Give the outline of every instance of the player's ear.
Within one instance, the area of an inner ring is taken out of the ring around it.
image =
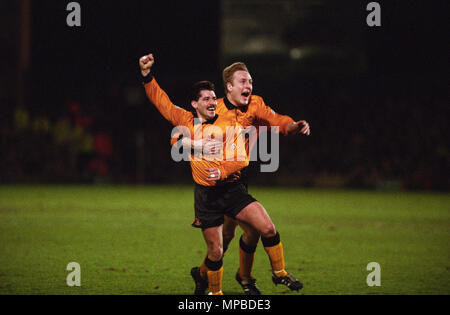
[[[231,82],[227,82],[226,85],[228,93],[229,92],[233,91],[232,90],[232,88],[233,86]]]
[[[196,101],[192,100],[191,102],[191,106],[195,109],[197,109],[198,105]]]

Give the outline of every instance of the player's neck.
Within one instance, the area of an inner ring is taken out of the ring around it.
[[[234,107],[239,107],[229,96],[229,94],[226,94],[225,98],[227,99],[230,104],[236,106]]]
[[[196,112],[196,117],[202,125],[205,121],[206,122],[210,120],[214,119],[214,117],[212,118],[210,118],[201,114],[197,111]]]

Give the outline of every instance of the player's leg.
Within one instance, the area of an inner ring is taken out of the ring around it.
[[[215,286],[218,281],[221,287],[221,274],[223,271],[222,267],[223,245],[222,230],[223,232],[224,215],[223,210],[220,208],[221,194],[213,188],[195,185],[194,194],[195,219],[191,226],[202,229],[202,233],[207,245],[207,253],[200,267],[195,267],[191,269],[191,275],[195,283],[195,289],[194,294],[199,295],[204,295],[206,290],[210,285]],[[215,278],[214,283],[209,283],[209,274]]]
[[[250,225],[244,222],[239,222],[239,226],[243,229],[243,233],[239,241],[240,255],[240,265],[238,273],[241,279],[246,280],[250,279],[252,272],[256,248],[259,241],[260,236],[259,232]]]
[[[223,259],[222,261],[223,253],[223,243],[222,234],[223,226],[221,225],[219,226],[211,227],[203,230],[202,232],[207,246],[207,256],[205,259],[204,263],[207,269],[207,276],[210,294],[215,295],[221,295],[222,293]]]
[[[236,219],[250,225],[260,233],[262,242],[265,250],[269,257],[272,269],[273,275],[272,279],[275,284],[282,284],[286,285],[293,290],[300,290],[303,286],[294,276],[288,273],[285,269],[285,263],[282,242],[281,244],[280,236],[267,212],[259,202],[255,201],[244,208],[236,215]]]
[[[279,274],[283,276],[287,273],[284,269],[284,257],[280,240],[277,232],[275,226],[264,208],[259,202],[253,202],[238,213],[236,217],[239,221],[249,225],[261,233],[261,238],[264,247],[269,256],[274,274]]]
[[[226,215],[224,218],[223,235],[223,241],[224,255],[235,234],[237,225],[239,225],[243,231],[243,233],[239,241],[239,268],[236,274],[236,279],[243,289],[246,295],[260,295],[261,293],[256,285],[256,280],[251,276],[252,272],[255,252],[259,239],[259,233],[254,228],[247,224],[236,220]]]
[[[228,247],[232,240],[235,236],[236,232],[236,228],[238,225],[238,221],[226,215],[224,216],[223,233],[223,247],[224,255],[228,248]]]
[[[200,266],[201,267],[195,267],[191,269],[191,275],[196,283],[196,288],[195,295],[200,295],[204,294],[204,292],[208,287],[207,268],[205,263],[208,253]],[[228,216],[224,216],[224,223],[222,228],[223,244],[223,251],[224,255],[230,243],[235,235],[236,227],[238,226],[238,222],[232,218]]]
[[[239,225],[243,231],[243,233],[239,241],[239,255],[240,259],[238,272],[236,274],[236,279],[243,289],[246,295],[262,295],[259,289],[256,285],[256,279],[252,278],[252,273],[255,254],[256,248],[259,241],[260,235],[258,231],[248,224],[239,221]]]

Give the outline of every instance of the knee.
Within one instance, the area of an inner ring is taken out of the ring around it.
[[[275,226],[272,222],[269,222],[262,228],[260,232],[262,237],[268,238],[273,237],[275,236],[277,232]]]
[[[208,256],[210,260],[215,261],[219,261],[221,258],[222,260],[223,252],[223,248],[221,245],[217,244],[210,244],[212,245],[208,247]]]

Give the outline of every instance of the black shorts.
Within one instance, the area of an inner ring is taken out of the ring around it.
[[[248,193],[246,184],[238,180],[238,181],[217,186],[203,186],[196,184],[194,195],[195,219],[192,226],[204,229],[222,225],[224,222],[224,215],[234,218],[244,207],[257,200]]]

